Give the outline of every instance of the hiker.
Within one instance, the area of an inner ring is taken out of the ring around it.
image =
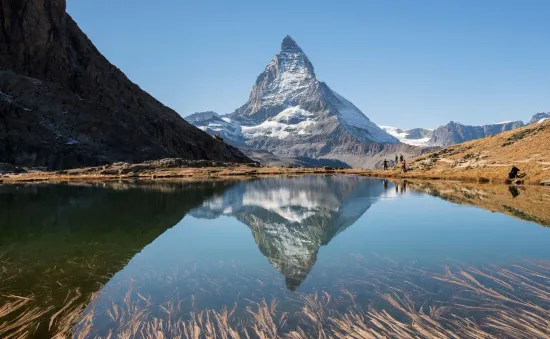
[[[403,162],[404,161],[404,157],[401,153],[399,160],[400,158],[400,162]]]
[[[395,166],[397,166],[399,162],[399,160],[398,155],[395,155]]]
[[[385,159],[384,158],[383,165],[383,169],[386,170],[388,169],[388,161]]]
[[[407,171],[406,161],[404,160],[402,160],[402,169],[405,174]]]
[[[508,175],[509,179],[514,179],[518,177],[518,172],[521,170],[514,165],[513,165]]]

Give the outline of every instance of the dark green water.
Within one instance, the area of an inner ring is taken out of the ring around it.
[[[353,295],[353,302],[363,308],[385,308],[380,291],[398,291],[413,295],[418,303],[444,303],[456,296],[456,289],[429,278],[430,274],[442,273],[445,266],[468,267],[510,267],[516,263],[550,261],[550,230],[536,223],[470,206],[460,205],[388,181],[350,176],[317,176],[293,178],[271,178],[240,182],[207,182],[146,185],[129,184],[78,186],[58,185],[0,186],[0,259],[2,263],[0,295],[31,296],[38,304],[60,308],[68,294],[78,291],[83,301],[92,293],[99,293],[82,314],[94,312],[94,335],[103,335],[117,328],[108,313],[113,304],[123,305],[128,292],[136,300],[146,301],[150,310],[149,318],[164,317],[163,309],[173,301],[181,306],[170,316],[188,319],[191,312],[237,305],[235,316],[241,320],[247,318],[246,306],[264,300],[279,299],[278,312],[289,312],[288,326],[298,326],[302,319],[296,313],[301,309],[303,296],[325,292],[338,301],[333,309],[344,312],[350,305],[349,294]],[[34,336],[47,338],[48,332],[43,323]],[[473,312],[466,312],[469,317],[483,316]]]

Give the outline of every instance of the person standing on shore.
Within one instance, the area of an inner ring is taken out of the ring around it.
[[[387,159],[384,159],[383,164],[383,169],[386,170],[388,169],[388,163]]]

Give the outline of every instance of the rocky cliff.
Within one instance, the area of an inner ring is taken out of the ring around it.
[[[24,1],[0,0],[0,161],[29,166],[44,166],[53,169],[103,164],[118,161],[135,162],[166,157],[181,157],[191,159],[207,159],[238,162],[250,161],[239,150],[220,142],[184,121],[177,113],[163,105],[132,82],[100,53],[67,13],[65,0],[30,0]]]

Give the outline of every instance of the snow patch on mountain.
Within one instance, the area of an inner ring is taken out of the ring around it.
[[[429,146],[430,136],[422,138],[416,139],[409,139],[409,132],[396,127],[379,125],[379,127],[389,134],[393,136],[403,143],[415,146]],[[425,129],[431,131],[433,129]]]
[[[185,118],[186,120],[200,129],[212,135],[219,135],[231,141],[237,145],[242,143],[243,135],[241,126],[237,121],[233,121],[229,116],[221,116],[214,112],[201,112],[190,115]]]
[[[252,139],[267,136],[279,139],[284,139],[291,135],[303,135],[308,134],[307,130],[316,124],[316,121],[314,120],[315,114],[302,109],[298,106],[294,106],[286,109],[277,115],[256,126],[241,126],[242,132],[245,139]]]

